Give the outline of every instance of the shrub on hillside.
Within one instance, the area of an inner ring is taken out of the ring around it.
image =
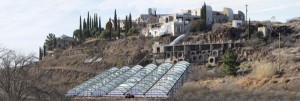
[[[254,67],[253,65],[254,69],[251,74],[252,74],[253,77],[258,78],[269,78],[276,74],[276,67],[274,67],[272,63],[264,61],[257,61],[253,63]]]
[[[223,71],[225,75],[235,75],[237,74],[237,70],[239,69],[235,68],[240,64],[237,60],[237,55],[235,55],[231,49],[228,49],[225,53],[222,66],[223,67]]]

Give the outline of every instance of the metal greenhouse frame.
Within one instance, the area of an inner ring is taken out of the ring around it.
[[[126,93],[128,93],[134,95],[138,97],[143,97],[148,90],[162,77],[165,73],[167,73],[172,66],[172,64],[168,63],[164,63],[162,64],[150,74],[141,81],[131,89]]]
[[[107,94],[109,95],[107,96],[120,96],[120,97],[125,95],[128,90],[129,90],[137,84],[148,75],[154,70],[155,70],[157,66],[154,64],[149,64],[133,76],[127,80],[123,83],[121,84],[113,90]]]
[[[126,66],[123,67],[116,72],[113,73],[109,76],[105,78],[100,81],[96,82],[95,84],[90,86],[91,87],[86,88],[88,89],[84,91],[79,94],[79,96],[91,96],[92,92],[93,92],[109,83],[110,82],[117,77],[121,75],[127,71],[131,69],[130,68]]]
[[[187,70],[190,64],[187,62],[185,61],[181,61],[174,65],[174,67],[169,70],[154,86],[145,94],[147,98],[148,97],[166,97],[173,96],[179,88],[179,87],[183,85],[187,78],[187,74],[188,70]]]

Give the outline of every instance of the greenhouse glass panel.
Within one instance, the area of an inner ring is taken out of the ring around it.
[[[133,76],[127,80],[123,83],[121,84],[113,90],[114,91],[109,92],[108,96],[124,96],[126,92],[139,82],[155,69],[157,66],[153,64],[149,64]]]
[[[109,75],[108,77],[104,78],[101,80],[95,83],[95,84],[88,87],[87,90],[84,91],[79,94],[79,96],[91,96],[91,93],[100,88],[104,86],[110,82],[117,77],[129,70],[130,70],[130,68],[126,66],[123,67],[117,71]]]
[[[148,75],[137,84],[131,89],[127,92],[127,93],[137,96],[143,96],[153,85],[154,84],[172,67],[172,64],[168,63],[164,63],[162,64],[156,69]]]
[[[129,78],[135,74],[142,69],[142,66],[138,65],[136,66],[135,66],[123,74],[116,78],[112,81],[104,86],[100,88],[95,90],[92,94],[91,96],[104,96],[106,95],[116,87],[120,85],[120,84],[124,82]]]
[[[87,81],[72,89],[66,93],[66,96],[75,96],[86,90],[86,89],[92,85],[93,85],[97,82],[101,81],[102,79],[107,77],[111,74],[119,70],[117,69],[119,68],[114,67],[102,73]]]

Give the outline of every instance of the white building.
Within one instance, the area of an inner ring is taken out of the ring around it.
[[[243,22],[242,20],[233,20],[232,23],[232,27],[236,28],[240,28],[242,26]]]

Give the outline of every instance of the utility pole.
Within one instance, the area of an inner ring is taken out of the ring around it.
[[[278,44],[279,42],[279,47],[278,60],[278,70],[280,70],[280,57],[281,47],[280,43],[281,45],[280,40],[281,42],[280,36],[281,38],[281,33],[279,31],[278,35],[279,33],[279,40]]]

